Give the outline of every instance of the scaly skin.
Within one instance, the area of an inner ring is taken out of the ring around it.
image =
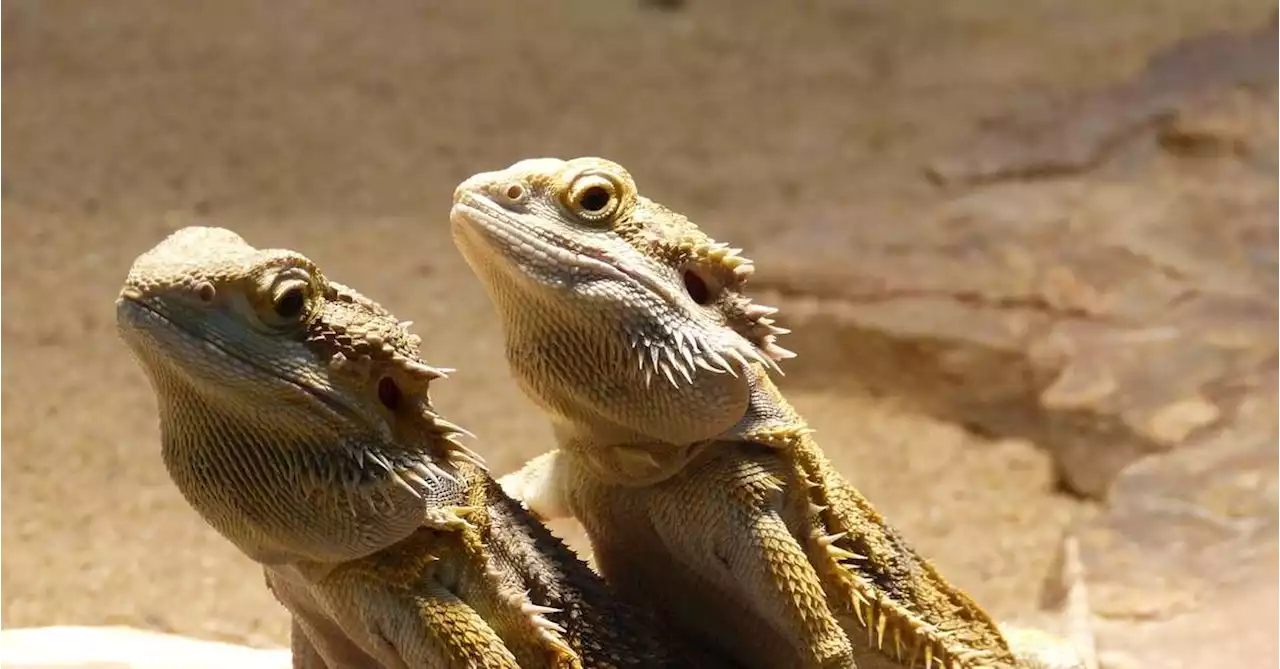
[[[165,465],[184,496],[209,524],[264,568],[268,585],[293,616],[293,664],[298,667],[660,667],[676,665],[642,616],[620,604],[605,583],[496,485],[477,456],[457,443],[462,431],[433,412],[427,386],[445,373],[422,362],[417,337],[378,304],[324,277],[308,258],[288,250],[256,250],[231,231],[214,228],[185,228],[136,260],[117,303],[118,328],[149,377],[157,397]]]
[[[659,607],[688,636],[711,644],[754,667],[1087,667],[1063,640],[1019,628],[1003,631],[973,600],[950,584],[906,543],[861,494],[832,468],[805,425],[768,377],[792,353],[778,346],[771,308],[754,304],[740,292],[753,267],[737,250],[711,240],[686,218],[640,195],[624,168],[599,158],[525,160],[505,170],[474,175],[457,188],[451,217],[455,242],[483,284],[503,319],[508,360],[522,389],[551,416],[560,447],[501,480],[504,487],[543,519],[572,515],[584,523],[601,570],[624,596]]]

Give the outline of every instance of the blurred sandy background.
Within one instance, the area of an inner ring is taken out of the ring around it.
[[[1137,0],[904,2],[900,0],[789,3],[693,0],[675,9],[635,2],[209,2],[9,0],[3,8],[3,471],[3,625],[126,624],[261,645],[285,643],[288,618],[267,594],[259,571],[202,523],[177,494],[160,465],[152,392],[114,332],[113,300],[131,260],[177,227],[197,223],[231,227],[257,246],[288,246],[309,255],[327,272],[415,322],[431,362],[461,370],[434,392],[446,415],[476,432],[495,472],[505,472],[552,443],[545,423],[509,380],[489,304],[448,240],[447,215],[452,187],[466,176],[536,155],[603,155],[627,165],[648,195],[690,215],[717,236],[733,241],[735,226],[789,225],[787,220],[759,221],[761,201],[784,202],[795,218],[872,197],[909,203],[924,190],[919,163],[972,132],[978,121],[1022,94],[1090,86],[1132,74],[1152,50],[1189,34],[1257,24],[1275,5],[1258,1]],[[838,464],[925,554],[1002,617],[1033,609],[1063,525],[1084,506],[1055,492],[1046,457],[1025,442],[985,440],[842,386],[840,391],[795,396]],[[571,523],[556,528],[583,548]]]

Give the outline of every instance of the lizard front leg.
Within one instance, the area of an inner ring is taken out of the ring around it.
[[[395,661],[391,654],[379,655],[380,649],[371,649],[369,644],[356,640],[346,627],[329,614],[327,604],[311,586],[313,575],[303,573],[310,570],[291,567],[271,566],[264,570],[266,585],[275,597],[291,614],[291,662],[293,669],[329,669],[348,666],[375,667],[385,666],[388,660]]]
[[[744,458],[738,449],[712,450],[700,461],[673,477],[651,486],[631,488],[601,484],[584,478],[576,485],[574,510],[588,530],[602,572],[628,595],[675,615],[674,623],[694,638],[718,640],[722,650],[753,666],[762,666],[853,667],[852,646],[829,609],[819,578],[787,521],[792,515],[782,494],[784,469],[774,453],[762,452]],[[707,609],[698,602],[719,602]]]
[[[341,570],[314,585],[313,595],[317,604],[345,630],[358,630],[361,648],[382,667],[482,669],[519,669],[516,657],[482,615],[433,576],[420,572],[412,584],[393,585],[380,573],[355,567]]]
[[[1011,663],[1022,669],[1095,669],[1088,606],[1074,542],[1066,542],[1066,575],[1069,586],[1066,618],[1072,632],[1065,638],[1029,626],[999,624],[963,592],[947,583],[930,562],[920,557],[858,492],[831,468],[803,431],[786,444],[807,493],[807,523],[810,528],[806,544],[840,620],[849,636],[865,639],[868,647],[912,666],[918,658],[928,667],[936,659],[946,666],[978,666]]]
[[[308,634],[304,624],[295,617],[292,623],[290,638],[291,646],[291,657],[293,669],[330,669]]]
[[[501,477],[498,482],[506,494],[519,502],[541,522],[564,518],[572,516],[565,490],[565,484],[572,484],[573,475],[558,448],[542,454],[530,460],[518,470]]]
[[[316,583],[315,589],[327,605],[329,615],[344,621],[345,628],[367,630],[361,637],[384,641],[385,646],[372,649],[375,654],[391,653],[410,667],[512,667],[558,669],[581,669],[580,658],[561,636],[564,630],[545,616],[556,609],[534,604],[526,595],[524,585],[500,567],[486,547],[484,533],[488,520],[484,507],[446,509],[444,516],[455,518],[464,526],[443,531],[420,530],[416,535],[376,556],[346,566]]]

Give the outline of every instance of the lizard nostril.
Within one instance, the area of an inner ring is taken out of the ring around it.
[[[515,202],[523,198],[525,191],[524,187],[517,183],[512,183],[507,185],[503,193],[507,200]]]
[[[197,287],[196,294],[198,299],[205,303],[209,303],[213,301],[217,294],[216,287],[211,283],[207,282],[203,282]]]
[[[385,376],[380,379],[377,389],[378,398],[387,409],[394,411],[398,409],[402,400],[402,393],[398,385],[390,376]]]

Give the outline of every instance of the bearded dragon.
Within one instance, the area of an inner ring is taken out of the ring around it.
[[[778,345],[774,309],[754,303],[741,292],[754,266],[739,250],[712,240],[684,216],[640,195],[627,170],[605,159],[527,159],[504,170],[475,174],[456,188],[451,216],[453,238],[501,316],[509,365],[522,390],[550,416],[559,447],[500,480],[505,489],[543,519],[573,516],[586,528],[599,569],[626,597],[658,606],[686,636],[703,640],[752,667],[1085,667],[1093,660],[1058,637],[1029,628],[1001,626],[916,552],[864,497],[829,464],[807,426],[769,378],[792,353]]]
[[[678,665],[645,616],[618,603],[605,583],[489,478],[481,458],[458,441],[465,431],[442,418],[432,407],[427,387],[449,371],[428,365],[418,354],[420,339],[382,307],[349,288],[327,279],[310,259],[290,250],[258,250],[226,229],[193,227],[179,230],[135,261],[117,303],[118,329],[146,373],[157,397],[164,463],[183,496],[214,529],[264,568],[267,585],[293,616],[292,650],[295,667],[661,667]]]

